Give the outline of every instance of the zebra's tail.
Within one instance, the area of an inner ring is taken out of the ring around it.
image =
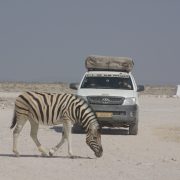
[[[10,129],[14,128],[14,127],[16,124],[17,120],[15,110],[14,113],[11,126]]]

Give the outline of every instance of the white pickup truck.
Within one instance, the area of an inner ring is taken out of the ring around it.
[[[75,83],[70,83],[70,88],[77,90],[77,95],[80,96],[88,102],[95,112],[99,122],[101,126],[112,127],[125,127],[129,128],[129,135],[135,135],[138,133],[139,107],[138,96],[138,92],[144,90],[144,86],[137,86],[134,78],[131,72],[133,66],[133,62],[131,58],[117,57],[91,56],[86,59],[86,67],[88,70],[84,75],[78,87]]]

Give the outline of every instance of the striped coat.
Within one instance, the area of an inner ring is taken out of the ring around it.
[[[50,150],[49,154],[53,154],[57,146],[59,149],[59,144],[62,144],[66,138],[69,144],[69,154],[72,154],[70,138],[71,124],[80,123],[84,128],[87,134],[86,142],[95,153],[96,156],[102,156],[102,148],[100,139],[99,126],[97,119],[94,113],[87,103],[82,99],[72,94],[55,94],[35,92],[26,92],[17,97],[15,104],[15,110],[11,128],[16,126],[13,132],[13,150],[17,156],[19,154],[17,150],[17,140],[18,136],[22,129],[26,121],[29,120],[31,124],[31,136],[36,144],[38,148],[43,154],[47,154],[37,138],[37,132],[39,124],[51,126],[63,123],[64,132],[60,143],[55,147]]]

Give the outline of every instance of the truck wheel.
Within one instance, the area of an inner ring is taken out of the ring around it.
[[[72,133],[79,134],[79,133],[83,133],[84,131],[82,127],[80,127],[82,126],[78,124],[74,124],[72,128]]]
[[[137,135],[138,133],[138,123],[136,121],[136,124],[133,124],[129,126],[129,135]]]

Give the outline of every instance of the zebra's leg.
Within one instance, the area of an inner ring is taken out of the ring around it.
[[[63,124],[64,125],[65,133],[65,137],[67,138],[68,146],[68,152],[69,156],[73,157],[72,148],[71,144],[72,140],[72,134],[71,133],[72,125],[70,120],[65,120]]]
[[[54,147],[50,149],[49,154],[51,156],[53,156],[56,151],[64,144],[66,136],[65,138],[64,128],[62,131],[62,137],[60,143],[59,143]]]
[[[41,152],[42,156],[48,156],[48,153],[47,153],[45,148],[41,145],[37,137],[38,130],[39,126],[39,124],[32,120],[30,120],[31,128],[31,130],[30,135],[37,147],[40,152]]]
[[[64,121],[63,122],[63,129],[64,129],[62,133],[62,138],[60,142],[61,143],[58,143],[55,147],[50,149],[49,154],[50,156],[54,156],[53,155],[64,143],[66,138],[68,142],[68,153],[72,158],[73,156],[71,145],[71,127],[72,129],[71,125],[71,121],[70,120],[66,120]]]
[[[20,133],[22,130],[27,120],[25,119],[20,119],[18,116],[17,118],[17,123],[13,132],[13,151],[14,153],[18,158],[19,154],[19,153],[17,149],[18,138]]]

